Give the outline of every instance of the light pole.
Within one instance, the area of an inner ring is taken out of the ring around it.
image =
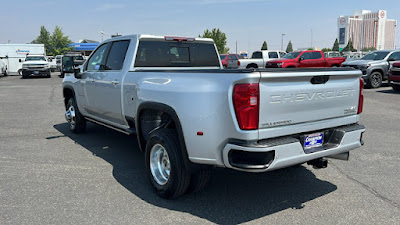
[[[101,35],[101,42],[103,42],[103,37],[105,33],[103,32],[105,31],[101,31],[99,32]]]
[[[281,51],[283,51],[283,38],[285,34],[283,33],[282,32],[281,41]]]

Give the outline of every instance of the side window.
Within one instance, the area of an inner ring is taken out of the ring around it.
[[[284,52],[279,52],[280,56],[280,58],[281,58],[287,54]]]
[[[252,57],[254,59],[261,59],[262,57],[262,52],[253,52]]]
[[[322,58],[322,54],[319,52],[311,52],[311,59],[318,59]]]
[[[397,61],[400,60],[400,52],[396,52],[392,53],[389,57],[388,60],[393,60]]]
[[[268,55],[269,58],[278,58],[278,53],[276,52],[269,52]]]
[[[101,69],[101,65],[104,65],[105,56],[107,52],[105,51],[108,49],[109,43],[105,43],[107,44],[104,44],[97,49],[89,59],[85,69],[89,71],[97,71],[103,69],[102,67]]]
[[[127,50],[129,46],[130,41],[129,40],[125,40],[123,41],[117,41],[113,42],[105,65],[105,70],[120,70],[122,69]]]
[[[306,52],[302,54],[301,57],[302,60],[306,60],[311,59],[311,52]]]

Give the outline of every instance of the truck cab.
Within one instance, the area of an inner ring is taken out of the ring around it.
[[[29,78],[31,76],[45,76],[49,78],[51,77],[51,69],[49,64],[44,55],[27,55],[22,65],[22,75],[23,79]]]
[[[240,64],[239,68],[241,69],[248,68],[264,68],[267,62],[271,60],[282,58],[286,53],[286,52],[274,50],[263,50],[259,51],[254,51],[250,59],[241,59],[239,60]]]
[[[285,55],[282,59],[274,60],[269,61],[266,65],[266,68],[302,68],[323,67],[340,67],[343,62],[345,61],[345,57],[339,57],[325,58],[323,51],[311,50],[305,51],[299,51],[291,52]]]

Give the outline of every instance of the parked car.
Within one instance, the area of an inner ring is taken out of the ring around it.
[[[63,55],[57,55],[56,58],[56,70],[60,72],[61,72],[62,60]]]
[[[400,60],[400,50],[378,50],[369,53],[359,60],[349,61],[342,64],[343,67],[350,67],[361,70],[363,75],[362,77],[367,87],[372,88],[379,88],[382,84],[383,81],[388,79],[388,71],[391,65],[395,61]]]
[[[394,62],[391,67],[389,71],[389,75],[388,80],[389,78],[389,84],[393,89],[394,90],[400,92],[400,61],[396,62]]]
[[[289,68],[312,67],[340,67],[343,62],[345,61],[345,57],[325,58],[322,51],[312,50],[305,51],[299,51],[291,52],[287,54],[281,59],[276,60],[272,60],[267,63],[266,68]]]
[[[56,58],[53,56],[47,56],[47,60],[49,64],[51,71],[51,72],[55,72],[57,67]]]
[[[220,54],[220,56],[221,62],[224,68],[225,69],[238,68],[240,66],[240,62],[239,60],[240,58],[238,54]]]
[[[358,124],[363,105],[361,72],[352,69],[328,68],[288,70],[283,73],[279,70],[223,70],[213,40],[208,38],[193,38],[146,35],[133,35],[113,38],[101,43],[79,69],[71,67],[66,68],[62,86],[65,106],[65,117],[68,121],[70,130],[75,133],[84,132],[87,120],[127,134],[135,134],[140,148],[144,152],[145,170],[152,186],[156,193],[165,198],[176,198],[188,192],[201,190],[210,178],[210,169],[214,166],[223,167],[248,172],[264,172],[292,166],[306,162],[318,168],[325,168],[327,164],[325,157],[348,159],[349,151],[363,145],[362,135],[365,130],[364,126]],[[71,57],[69,65],[73,64]]]
[[[22,65],[22,78],[24,79],[28,78],[33,75],[34,76],[45,76],[49,78],[51,77],[51,70],[49,64],[46,59],[44,55],[34,55],[28,54],[30,55],[27,55]]]
[[[239,68],[241,69],[248,68],[264,68],[267,62],[270,60],[281,58],[287,53],[282,51],[266,50],[260,50],[262,51],[257,51],[253,52],[252,57],[249,59],[241,59],[239,60],[240,64]]]
[[[328,52],[324,52],[325,59],[326,58],[330,58],[341,57],[340,52],[335,51],[332,51]]]

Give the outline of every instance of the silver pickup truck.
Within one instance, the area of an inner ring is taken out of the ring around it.
[[[326,157],[348,159],[349,151],[359,147],[363,144],[362,135],[365,130],[364,126],[358,124],[363,103],[361,71],[352,69],[265,69],[223,70],[215,45],[211,39],[140,35],[113,38],[102,43],[91,55],[81,68],[64,71],[66,75],[63,81],[63,93],[66,110],[65,116],[73,133],[84,132],[87,120],[129,134],[135,134],[141,150],[145,152],[145,163],[148,177],[157,194],[165,198],[177,198],[185,193],[201,190],[206,184],[210,176],[210,168],[217,166],[249,172],[264,172],[300,164],[307,162],[317,168],[327,167]]]

